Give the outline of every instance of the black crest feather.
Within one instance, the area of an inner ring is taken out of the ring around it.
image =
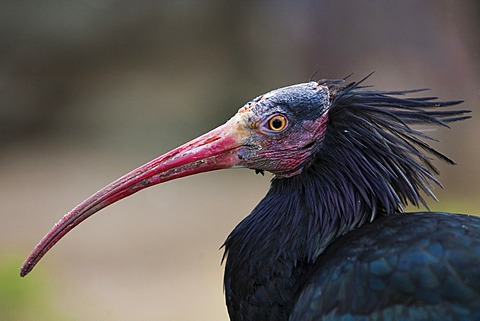
[[[323,80],[318,83],[329,87],[331,94],[331,104],[329,112],[329,120],[324,145],[318,153],[316,161],[322,168],[318,170],[334,175],[343,174],[348,176],[347,180],[353,180],[360,196],[373,206],[380,206],[387,214],[400,211],[409,203],[417,206],[421,204],[427,207],[422,192],[435,198],[431,188],[432,184],[441,185],[435,176],[439,172],[432,163],[432,156],[454,165],[452,160],[429,145],[427,141],[433,139],[420,129],[413,128],[412,125],[436,125],[448,127],[448,123],[467,119],[468,110],[446,110],[442,108],[460,104],[462,100],[438,102],[435,97],[403,98],[404,95],[422,92],[427,89],[395,91],[376,91],[362,85],[367,77],[362,80],[344,86],[343,81],[333,80]],[[327,163],[332,167],[320,165]]]

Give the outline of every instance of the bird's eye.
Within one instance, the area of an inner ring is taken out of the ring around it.
[[[268,129],[275,132],[279,132],[285,129],[287,125],[287,120],[285,116],[281,115],[275,115],[269,119],[267,125],[268,125]]]

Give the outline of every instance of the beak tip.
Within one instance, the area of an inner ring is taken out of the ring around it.
[[[27,264],[24,263],[21,267],[20,270],[20,277],[24,277],[31,271],[31,267]]]
[[[37,257],[32,257],[33,252],[32,254],[29,255],[20,268],[20,277],[24,277],[30,273],[33,269],[38,261]]]

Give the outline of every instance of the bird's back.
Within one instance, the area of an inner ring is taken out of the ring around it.
[[[403,214],[380,218],[340,238],[329,246],[316,262],[315,267],[307,277],[289,320],[293,321],[320,320],[480,320],[480,218],[472,216],[429,212]]]

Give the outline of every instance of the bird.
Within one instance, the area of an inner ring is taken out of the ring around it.
[[[427,197],[435,198],[433,187],[441,186],[434,160],[455,164],[453,160],[432,147],[429,127],[449,127],[450,123],[468,119],[470,110],[456,109],[461,100],[439,101],[437,97],[422,96],[425,89],[384,91],[365,84],[369,75],[358,81],[344,79],[323,79],[282,87],[261,95],[242,106],[235,115],[224,124],[139,167],[103,188],[68,212],[41,240],[22,265],[19,275],[26,276],[46,253],[67,233],[84,220],[108,205],[150,186],[198,173],[230,168],[247,168],[259,173],[270,172],[272,176],[270,188],[257,206],[236,226],[223,243],[224,289],[228,313],[231,321],[371,320],[480,320],[480,218],[473,215],[428,211]],[[426,207],[424,211],[406,212],[407,205]]]

